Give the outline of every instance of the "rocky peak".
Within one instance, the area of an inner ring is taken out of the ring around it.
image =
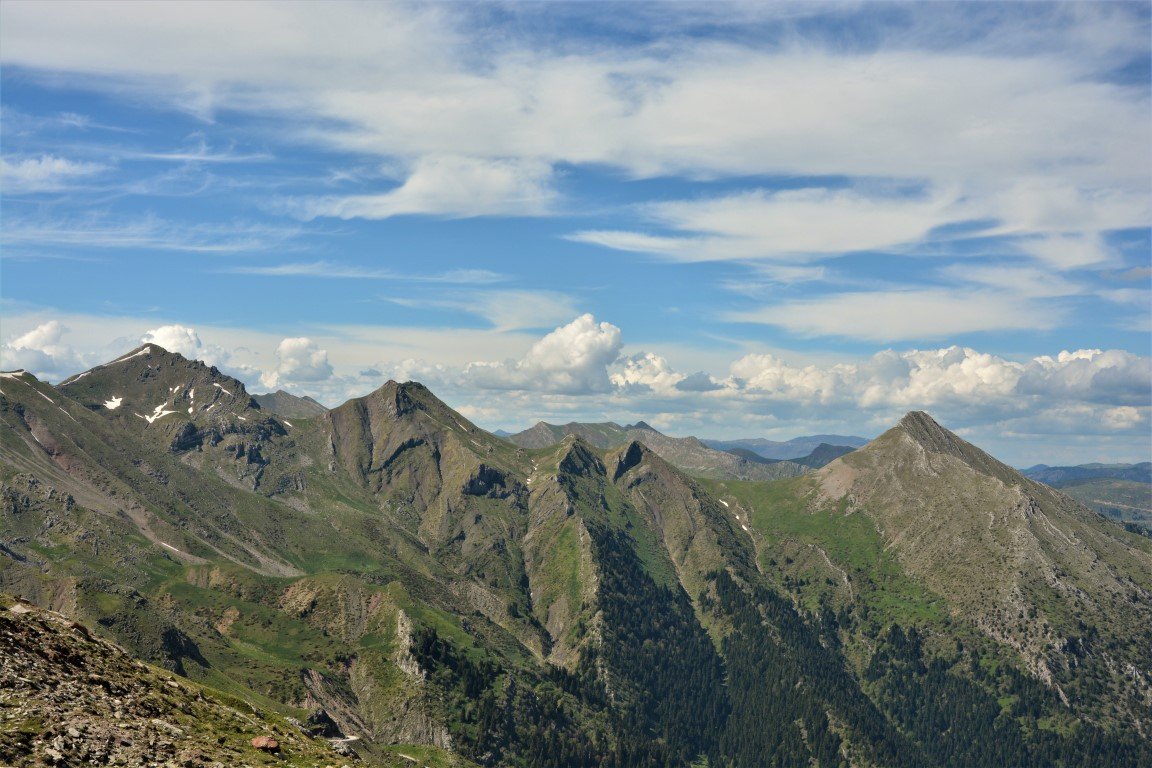
[[[390,380],[367,397],[383,401],[388,412],[394,417],[399,418],[421,411],[428,411],[448,408],[440,401],[422,384],[410,381],[401,383]]]
[[[1027,480],[1016,470],[1004,464],[939,424],[927,412],[913,411],[905,415],[896,426],[861,450],[873,454],[883,454],[891,443],[890,436],[902,435],[914,442],[920,449],[929,454],[948,456],[963,462],[971,469],[981,474],[996,478],[1009,485],[1029,484]]]
[[[611,474],[614,482],[627,472],[639,465],[652,455],[651,449],[638,441],[633,440],[621,451],[614,456],[615,464]]]
[[[928,413],[921,411],[912,411],[903,416],[897,427],[914,439],[927,450],[936,453],[943,453],[961,456],[963,452],[962,441],[954,434],[940,425]]]
[[[568,435],[562,442],[562,456],[558,464],[558,469],[562,472],[585,476],[606,473],[604,465],[588,443],[577,435]]]

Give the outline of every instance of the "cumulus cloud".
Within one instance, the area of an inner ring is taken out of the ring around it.
[[[914,409],[931,409],[975,419],[1031,413],[1037,415],[1056,409],[1063,413],[1061,424],[1076,414],[1094,421],[1078,422],[1082,428],[1096,429],[1102,418],[1109,429],[1129,429],[1141,423],[1141,408],[1147,409],[1152,391],[1152,360],[1119,350],[1080,350],[1018,362],[964,347],[954,346],[932,350],[884,351],[858,362],[821,366],[797,366],[768,354],[748,354],[733,363],[723,391],[729,394],[738,393],[785,407],[818,405],[835,408],[890,413]]]
[[[583,314],[568,324],[555,329],[534,344],[523,358],[517,361],[471,363],[465,367],[463,379],[466,384],[491,389],[535,390],[576,394],[611,391],[612,384],[607,368],[619,357],[622,345],[620,328],[606,322],[598,323],[591,314]]]
[[[210,366],[225,366],[230,362],[231,354],[220,346],[204,344],[197,331],[193,328],[177,324],[163,326],[146,331],[139,341],[145,344],[154,344],[170,352],[177,353],[190,360],[198,360]],[[249,371],[242,366],[234,370],[238,373]]]
[[[1033,359],[1024,370],[1019,383],[1019,391],[1024,394],[1035,395],[1059,399],[1072,399],[1128,405],[1146,405],[1152,392],[1152,366],[1149,359],[1121,350],[1092,350],[1063,351],[1055,357],[1044,356]]]
[[[180,325],[168,325],[147,331],[141,340],[145,344],[155,344],[170,352],[176,353],[193,360],[199,359],[203,345],[199,336],[194,329]]]
[[[649,352],[627,356],[622,360],[623,366],[621,370],[611,375],[610,380],[615,386],[625,390],[630,390],[667,393],[676,389],[687,377],[683,374],[675,372],[664,358]]]
[[[274,370],[266,372],[260,377],[261,383],[270,388],[289,385],[293,383],[310,383],[321,382],[332,377],[333,369],[329,362],[327,350],[321,349],[309,338],[305,337],[284,338],[279,344],[276,351],[277,365]]]
[[[0,368],[6,370],[23,369],[44,380],[60,380],[83,366],[80,356],[70,345],[63,343],[62,339],[68,328],[55,319],[43,323],[20,336],[0,346]]]

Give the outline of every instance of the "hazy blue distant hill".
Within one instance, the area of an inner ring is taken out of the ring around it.
[[[765,458],[780,460],[792,460],[809,455],[823,444],[853,448],[860,448],[869,441],[864,437],[826,434],[795,437],[786,441],[775,441],[764,438],[756,438],[729,440],[701,439],[702,443],[717,450],[728,451],[732,449],[742,449],[751,451]]]
[[[1122,522],[1140,526],[1152,532],[1152,461],[1133,464],[1112,464],[1094,463],[1072,466],[1054,467],[1040,464],[1022,471],[1025,476],[1056,488],[1102,514]]]

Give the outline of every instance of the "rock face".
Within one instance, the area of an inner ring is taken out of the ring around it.
[[[666,461],[693,476],[717,479],[744,480],[771,480],[798,476],[807,472],[810,468],[792,461],[763,462],[757,457],[754,461],[736,454],[713,449],[694,437],[677,438],[662,434],[642,421],[633,425],[621,426],[613,422],[599,423],[570,423],[561,426],[540,422],[528,430],[506,437],[508,441],[523,448],[538,449],[554,446],[569,436],[576,436],[598,448],[611,449],[638,442],[646,446]]]
[[[339,756],[326,741],[298,732],[285,721],[237,709],[212,692],[131,658],[120,648],[93,635],[86,627],[55,613],[0,595],[0,646],[4,662],[0,666],[0,764],[23,767],[51,765],[210,766],[214,768],[261,762],[260,754],[282,751],[298,765],[321,766],[337,763]]]

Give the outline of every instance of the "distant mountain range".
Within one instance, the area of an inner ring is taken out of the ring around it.
[[[315,400],[307,396],[299,397],[278,389],[275,393],[259,394],[252,397],[263,409],[275,414],[289,418],[313,418],[327,412],[327,408]]]
[[[827,434],[796,437],[789,440],[780,442],[762,438],[727,440],[701,439],[702,443],[717,450],[728,451],[735,449],[743,449],[769,459],[788,460],[809,455],[822,445],[840,446],[851,448],[858,448],[863,446],[869,441],[863,437]]]
[[[149,344],[53,387],[24,372],[0,373],[0,590],[88,625],[88,631],[0,597],[0,635],[20,674],[3,665],[0,758],[15,765],[77,764],[112,743],[124,759],[260,764],[265,754],[252,738],[275,736],[284,765],[326,765],[351,742],[366,766],[753,766],[1131,766],[1152,764],[1152,540],[1019,473],[917,411],[859,448],[822,435],[807,453],[813,466],[752,461],[687,438],[667,438],[644,424],[541,425],[505,440],[478,428],[420,384],[392,382],[332,409],[294,418],[274,409],[301,406],[291,395],[259,400],[221,371]],[[131,656],[83,643],[84,631],[120,644]],[[749,473],[795,465],[795,476],[768,481]],[[120,706],[123,727],[83,714]],[[68,697],[52,695],[54,680],[67,682]],[[135,663],[163,666],[185,682]]]
[[[1026,476],[1056,488],[1102,514],[1125,523],[1141,526],[1152,532],[1152,462],[1133,464],[1104,464],[1096,463],[1063,467],[1038,465],[1022,471]]]

